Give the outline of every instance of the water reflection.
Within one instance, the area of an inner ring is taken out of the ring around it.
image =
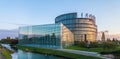
[[[17,52],[13,52],[15,53],[11,54],[12,58],[13,59],[18,59],[18,53]]]
[[[63,59],[61,58],[57,58],[59,57],[52,56],[41,54],[34,53],[22,51],[23,50],[18,50],[18,59]]]
[[[12,59],[64,59],[66,58],[62,58],[48,55],[40,54],[36,53],[28,52],[22,50],[11,48],[9,44],[2,44],[2,46],[3,46],[10,50],[14,50],[14,53],[12,55],[11,53]]]

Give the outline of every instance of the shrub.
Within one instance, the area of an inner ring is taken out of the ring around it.
[[[93,48],[100,48],[102,46],[97,42],[91,42],[90,47]]]
[[[113,42],[104,42],[103,44],[103,48],[106,49],[114,49],[118,47],[118,44],[117,44]]]
[[[77,45],[81,47],[86,48],[87,47],[87,43],[83,41],[82,41],[77,44]]]

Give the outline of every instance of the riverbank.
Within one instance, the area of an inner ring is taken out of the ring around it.
[[[18,45],[17,47],[19,47],[17,48],[22,50],[34,52],[43,54],[52,55],[65,58],[68,59],[89,59],[87,58],[92,59],[102,59],[102,58],[90,56],[88,56],[77,54],[67,52],[56,50],[51,49],[39,48],[26,46],[22,46]]]
[[[109,49],[97,48],[91,48],[87,49],[89,48],[85,48],[78,46],[70,46],[65,49],[68,49],[72,50],[85,51],[92,52],[96,52],[102,56],[103,57],[109,58],[112,59],[120,59],[120,46],[116,47],[118,48],[112,49],[114,48]]]
[[[0,51],[1,59],[12,59],[11,55],[13,52],[4,47],[3,48],[0,44]]]
[[[79,50],[92,52],[96,52],[101,54],[101,52],[107,52],[116,51],[120,50],[120,46],[115,49],[109,49],[97,48],[88,48],[90,49],[86,48],[84,48],[76,45],[74,46],[70,46],[65,49]]]
[[[0,59],[6,59],[2,54],[2,49],[0,47]]]
[[[91,48],[87,49],[89,48],[85,48],[77,46],[70,46],[65,49],[77,50],[84,51],[92,52],[96,52],[102,54],[106,53],[110,53],[115,52],[113,53],[118,54],[118,53],[114,51],[120,51],[120,46],[116,47],[118,48],[113,49],[109,49],[97,48]]]

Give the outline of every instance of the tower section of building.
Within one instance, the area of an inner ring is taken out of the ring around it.
[[[85,15],[84,17],[82,12],[81,15],[81,17],[79,17],[78,18],[77,13],[66,13],[68,14],[64,14],[59,16],[55,18],[55,23],[57,24],[58,23],[62,23],[74,34],[74,38],[76,42],[81,41],[95,41],[96,40],[97,32],[97,26],[95,20],[95,16],[91,15],[92,14],[88,15],[90,14],[85,14]]]

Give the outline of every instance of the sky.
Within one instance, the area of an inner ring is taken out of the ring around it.
[[[21,26],[30,25],[34,25],[49,24],[54,23],[54,19],[59,15],[67,13],[76,12],[79,14],[83,12],[83,13],[87,13],[95,15],[96,19],[96,23],[98,27],[98,31],[103,31],[108,30],[109,33],[120,33],[120,26],[119,28],[120,24],[120,0],[0,0],[0,29],[8,29],[6,30],[16,29]]]

